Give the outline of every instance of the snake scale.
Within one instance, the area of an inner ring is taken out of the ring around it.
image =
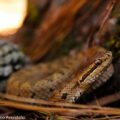
[[[37,65],[32,65],[25,68],[19,71],[12,75],[8,81],[7,86],[7,93],[18,96],[33,98],[38,99],[50,100],[55,101],[74,102],[85,93],[95,89],[108,80],[112,75],[114,70],[112,64],[111,65],[112,59],[112,52],[108,51],[103,48],[96,46],[83,51],[77,51],[73,54],[70,54],[67,56],[62,57],[50,62],[45,63],[41,63]]]

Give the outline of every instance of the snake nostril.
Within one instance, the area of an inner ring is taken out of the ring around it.
[[[108,51],[106,54],[111,57],[112,56],[112,52]]]

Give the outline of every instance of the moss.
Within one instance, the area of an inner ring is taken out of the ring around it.
[[[33,6],[35,5],[29,4],[28,8],[29,20],[32,22],[36,22],[36,20],[39,14],[39,12],[37,8],[38,7]]]
[[[115,31],[108,42],[106,42],[106,46],[108,50],[112,51],[114,59],[115,60],[119,58],[120,58],[120,18],[118,18],[117,22],[115,28],[116,26]]]

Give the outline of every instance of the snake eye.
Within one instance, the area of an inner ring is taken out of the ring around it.
[[[67,93],[63,93],[61,99],[65,99],[64,100],[66,99],[68,94]]]
[[[103,60],[100,59],[96,60],[95,64],[98,65],[99,65],[103,62],[101,61]]]

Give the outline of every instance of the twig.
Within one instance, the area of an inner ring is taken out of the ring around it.
[[[87,109],[85,108],[94,109],[100,109],[100,107],[103,111],[103,109],[106,110],[105,106],[104,109],[102,106],[102,108],[99,106],[93,105],[89,105],[85,106],[87,105],[77,104],[72,104],[74,103],[70,104],[72,103],[59,102],[47,101],[39,99],[28,98],[15,96],[13,95],[4,94],[0,93],[0,97],[1,99],[10,101],[17,102],[25,104],[32,104],[40,106],[44,106],[55,107],[61,107],[68,108],[83,109]]]
[[[101,106],[109,104],[117,101],[120,100],[120,92],[119,92],[112,94],[98,99],[97,100]],[[96,100],[89,103],[91,105],[96,105]]]
[[[73,115],[71,114],[76,115],[88,115],[92,114],[101,115],[120,115],[120,109],[114,108],[106,108],[105,110],[103,109],[91,109],[87,108],[87,107],[86,105],[86,109],[77,109],[73,108],[75,109],[69,108],[64,108],[56,107],[58,108],[54,107],[45,107],[34,105],[29,105],[17,102],[6,101],[4,100],[0,100],[0,106],[10,107],[18,109],[33,111],[37,111],[41,112],[50,113],[52,112],[66,115],[71,115],[69,114]]]
[[[103,30],[105,25],[109,19],[110,16],[113,8],[117,2],[117,0],[111,0],[107,7],[106,8],[105,12],[103,14],[103,18],[102,16],[103,19],[100,25],[100,28],[98,32],[99,35],[97,36],[100,36]]]
[[[54,113],[58,113],[64,115],[88,115],[92,114],[99,115],[120,115],[120,109],[116,108],[111,108],[95,106],[83,105],[67,103],[55,102],[44,101],[44,99],[42,104],[42,101],[37,100],[33,99],[28,99],[16,97],[16,98],[17,99],[12,98],[9,100],[0,100],[0,106],[3,106],[15,108],[24,110],[37,111],[49,113],[54,112]],[[27,101],[27,100],[31,100],[32,101]],[[30,102],[33,101],[34,101],[34,103]],[[39,103],[40,104],[35,104],[35,103]],[[13,101],[11,100],[13,99]],[[26,102],[23,102],[24,101]],[[31,103],[33,104],[30,104]]]
[[[111,0],[108,2],[108,6],[107,4],[106,9],[104,13],[100,16],[98,21],[96,25],[92,26],[92,30],[91,30],[87,41],[88,43],[87,42],[87,47],[89,47],[93,45],[95,40],[95,39],[99,39],[99,42],[102,35],[103,32],[102,32],[104,28],[105,25],[109,19],[109,18],[111,14],[111,12],[113,8],[117,2],[117,0]],[[95,34],[96,32],[96,36],[95,38]]]

